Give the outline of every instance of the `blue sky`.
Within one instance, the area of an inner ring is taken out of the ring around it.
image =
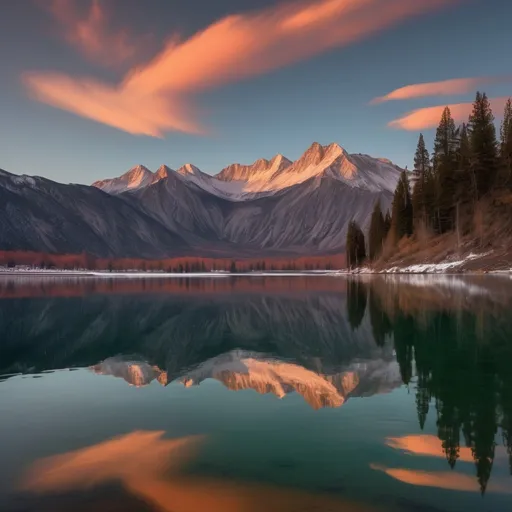
[[[120,0],[21,0],[4,2],[0,19],[1,108],[0,139],[0,167],[11,172],[41,175],[62,182],[90,183],[97,179],[119,175],[138,163],[155,170],[162,162],[175,169],[189,161],[211,174],[234,162],[249,163],[281,153],[294,160],[313,142],[338,142],[349,151],[389,158],[401,166],[411,165],[419,131],[390,128],[388,123],[418,108],[472,101],[476,88],[456,90],[452,95],[426,95],[369,106],[370,100],[405,86],[461,78],[488,77],[482,88],[494,99],[512,95],[512,80],[504,76],[510,65],[512,2],[505,0],[434,0],[438,7],[402,16],[385,26],[367,30],[367,22],[376,23],[379,17],[404,0],[369,0],[370,8],[356,15],[364,22],[353,30],[358,35],[344,39],[355,23],[344,18],[343,4],[351,0],[327,0],[286,2],[246,0],[238,1]],[[140,77],[137,91],[150,86],[148,97],[119,92],[120,84],[134,74],[134,69],[146,69],[172,37],[178,46],[200,31],[208,30],[216,21],[222,24],[217,40],[226,41],[226,49],[216,50],[211,43],[198,46],[183,59],[172,57],[160,74]],[[294,25],[293,39],[282,38],[282,20],[296,20],[299,14],[322,25]],[[101,122],[88,118],[89,111],[99,111],[117,105]],[[107,89],[107,100],[102,96],[89,108],[89,91]],[[189,68],[206,66],[215,59],[219,61],[210,73]],[[145,111],[149,119],[147,128],[140,129],[160,136],[132,133],[145,123]],[[177,130],[175,126],[191,119],[193,129]],[[433,128],[424,126],[427,141],[431,144]],[[237,53],[225,66],[224,53]],[[35,73],[35,79],[27,86],[26,73]],[[324,7],[330,9],[327,17],[316,16]],[[241,14],[233,21],[222,22],[232,14]],[[178,95],[168,102],[171,88]],[[90,16],[95,3],[97,20]],[[86,81],[95,84],[83,92]],[[167,123],[167,106],[173,120]],[[123,126],[126,109],[130,117]],[[269,39],[275,46],[264,47]]]

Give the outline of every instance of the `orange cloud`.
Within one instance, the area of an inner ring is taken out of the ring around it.
[[[397,449],[402,450],[411,454],[422,456],[428,456],[441,458],[445,458],[441,440],[437,437],[432,435],[411,435],[398,438],[389,438],[386,440],[386,444],[391,447]],[[470,448],[465,447],[461,447],[459,453],[459,460],[465,462],[473,462],[474,459]]]
[[[401,450],[411,455],[436,457],[437,458],[447,458],[442,445],[442,441],[437,436],[431,435],[410,435],[396,438],[392,437],[386,438],[386,445],[395,449]],[[461,446],[459,449],[459,455],[458,460],[465,462],[475,462],[471,448]],[[501,446],[496,446],[494,461],[501,459],[506,460],[508,455],[505,448]]]
[[[148,479],[159,477],[171,468],[178,469],[190,456],[201,440],[201,437],[187,437],[175,439],[164,439],[164,431],[136,431],[129,434],[72,452],[43,459],[35,463],[26,474],[22,485],[22,489],[40,492],[46,492],[55,490],[68,491],[77,488],[88,488],[117,480],[124,481],[144,475]]]
[[[371,104],[377,104],[389,101],[398,100],[404,100],[423,97],[434,96],[444,96],[472,92],[482,85],[511,81],[512,76],[504,76],[500,77],[487,77],[465,78],[409,85],[395,90],[384,96],[378,97],[371,101]]]
[[[98,0],[91,0],[86,12],[81,11],[77,0],[51,0],[42,4],[60,24],[64,31],[64,36],[69,43],[75,46],[90,60],[107,66],[116,65],[133,59],[138,54],[138,46],[133,40],[127,29],[114,30],[109,25],[109,16],[103,4]]]
[[[157,137],[162,137],[165,131],[175,130],[191,133],[200,133],[201,129],[198,124],[193,122],[193,109],[169,95],[145,94],[136,90],[124,90],[120,88],[112,88],[97,81],[88,79],[78,80],[59,74],[47,74],[43,76],[32,73],[27,73],[23,75],[24,84],[28,87],[29,92],[34,99],[133,134],[142,134]]]
[[[456,122],[460,123],[468,120],[473,108],[473,103],[463,103],[447,105],[442,105],[417,109],[412,111],[402,117],[388,123],[389,127],[410,131],[416,131],[434,128],[438,125],[443,111],[446,106],[450,108],[452,116]],[[496,116],[500,116],[508,98],[504,97],[490,99],[492,109]]]
[[[183,477],[179,471],[189,459],[192,451],[197,447],[197,438],[164,439],[164,432],[149,432],[139,431],[75,451],[43,459],[35,463],[26,474],[21,486],[23,490],[38,493],[67,492],[79,489],[88,489],[108,483],[119,482],[125,489],[163,512],[191,512],[207,510],[211,512],[259,512],[264,508],[266,512],[290,512],[298,510],[343,510],[349,512],[376,512],[372,509],[328,496],[294,490],[254,484],[233,482],[220,479]]]
[[[389,476],[401,482],[412,485],[424,487],[430,487],[447,490],[470,492],[481,492],[478,480],[472,476],[452,471],[448,472],[423,471],[398,468],[389,468],[371,463],[370,468],[386,473]],[[488,491],[499,493],[508,494],[512,493],[512,488],[509,486],[507,481],[500,481],[496,482],[491,482],[487,488]]]
[[[408,0],[309,0],[292,2],[249,14],[227,16],[184,41],[172,41],[149,63],[132,70],[117,87],[92,80],[76,79],[67,76],[43,73],[31,73],[25,76],[25,84],[36,99],[42,102],[135,134],[161,136],[168,131],[200,132],[201,128],[190,109],[190,94],[270,71],[313,56],[331,48],[345,46],[398,23],[412,16],[451,5],[463,0],[431,0],[427,2],[412,2]]]

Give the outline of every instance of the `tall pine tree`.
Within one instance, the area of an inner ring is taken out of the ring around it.
[[[494,118],[489,101],[485,93],[477,92],[469,122],[470,141],[471,153],[471,169],[475,177],[477,192],[477,197],[480,198],[487,194],[495,184],[498,168],[496,130],[494,124]]]
[[[435,226],[438,232],[443,233],[454,227],[455,207],[455,198],[457,186],[457,178],[455,173],[457,165],[456,157],[458,144],[458,134],[449,107],[445,107],[436,134],[433,157],[434,171],[436,182],[437,200],[436,219]]]
[[[392,220],[391,218],[391,214],[389,210],[388,209],[384,218],[385,238],[386,238],[389,233],[391,229]]]
[[[404,237],[412,234],[413,230],[413,212],[409,181],[407,171],[402,171],[394,195],[392,207],[392,216],[391,229],[397,241]]]
[[[464,122],[459,130],[459,143],[457,151],[457,167],[456,176],[457,182],[454,200],[457,207],[456,214],[456,227],[458,231],[467,232],[470,227],[469,221],[474,213],[477,199],[477,190],[476,179],[471,166],[471,150],[468,130],[468,126]]]
[[[368,237],[369,255],[370,260],[373,261],[378,258],[378,257],[382,251],[384,240],[386,236],[386,231],[385,220],[380,207],[380,201],[376,201],[372,215]]]
[[[500,165],[501,169],[500,176],[500,185],[509,189],[512,188],[512,100],[509,98],[505,106],[504,117],[501,127],[500,134]]]
[[[361,265],[366,258],[366,253],[365,238],[363,232],[356,222],[352,220],[348,224],[346,244],[346,254],[347,264],[349,268],[355,268]]]
[[[426,182],[428,179],[430,171],[430,160],[429,153],[425,145],[423,134],[420,134],[414,161],[414,185],[412,197],[413,215],[415,223],[421,222],[426,223],[427,212],[426,195]]]

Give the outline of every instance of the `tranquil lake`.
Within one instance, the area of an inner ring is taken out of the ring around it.
[[[508,276],[433,276],[352,277],[228,277],[173,279],[113,279],[0,276],[0,508],[1,512],[136,511],[190,512],[383,511],[512,511],[512,279]]]

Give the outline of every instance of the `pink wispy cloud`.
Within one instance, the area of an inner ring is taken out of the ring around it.
[[[473,92],[483,85],[487,85],[512,81],[512,75],[507,76],[483,77],[452,79],[442,81],[414,84],[399,88],[385,95],[372,100],[370,104],[377,104],[390,101],[413,99],[417,98],[437,96],[446,96]]]
[[[113,29],[111,25],[111,15],[107,9],[104,0],[88,0],[80,3],[76,0],[46,0],[40,4],[49,11],[61,27],[62,34],[66,41],[77,48],[90,61],[107,66],[113,66],[132,61],[138,55],[140,46],[127,29]]]
[[[331,48],[345,46],[388,28],[413,16],[452,5],[464,0],[430,0],[426,2],[403,0],[308,0],[291,2],[248,14],[226,16],[184,41],[173,40],[151,62],[133,69],[119,85],[104,84],[94,80],[69,77],[63,74],[29,73],[24,76],[24,82],[31,94],[39,101],[132,133],[159,137],[169,131],[202,132],[202,127],[194,115],[190,97],[201,91],[264,73],[314,56]]]
[[[461,123],[467,121],[472,111],[473,103],[468,102],[466,103],[461,103],[435,106],[417,109],[410,112],[399,118],[388,123],[388,127],[410,131],[419,131],[434,128],[438,126],[443,111],[446,106],[450,108],[452,116],[456,122]],[[505,104],[508,99],[507,97],[490,98],[491,107],[496,117],[500,116],[504,109]]]

